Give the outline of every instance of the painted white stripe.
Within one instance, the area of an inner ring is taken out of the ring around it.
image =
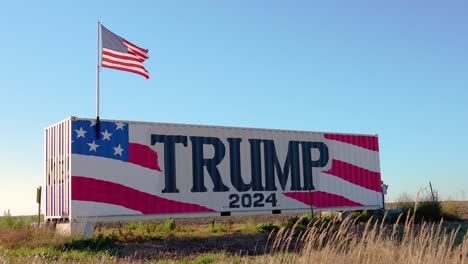
[[[352,201],[366,205],[380,205],[382,202],[382,197],[381,193],[371,190],[362,187],[351,183],[342,179],[341,178],[324,173],[320,173],[317,179],[314,179],[314,184],[317,190],[338,195],[343,196]]]
[[[172,200],[189,203],[194,203],[220,211],[234,211],[249,210],[249,208],[243,209],[241,208],[237,209],[229,208],[229,195],[235,193],[235,189],[227,182],[224,183],[230,188],[231,192],[211,192],[211,189],[207,186],[210,192],[200,193],[193,193],[187,190],[182,190],[179,185],[180,193],[160,193],[164,187],[164,175],[160,172],[155,171],[136,165],[112,159],[75,154],[72,155],[73,169],[73,176],[82,176],[112,182],[126,186],[130,188]],[[366,205],[375,205],[381,203],[381,194],[377,192],[363,188],[333,176],[323,173],[313,180],[318,190],[342,196],[353,201]],[[283,191],[279,190],[276,196],[278,200],[278,205],[282,208],[296,209],[305,208],[305,204],[279,194]],[[256,209],[270,210],[279,208],[272,208],[270,204],[265,203],[265,207]],[[191,179],[184,179],[178,174],[178,183],[182,181],[191,181]],[[245,193],[237,193],[242,197],[243,194],[251,194],[255,192],[250,191]],[[273,192],[262,192],[265,198]]]
[[[151,147],[151,134],[152,128],[153,126],[149,124],[134,124],[130,123],[129,126],[129,140],[130,142],[144,145]]]
[[[80,216],[90,216],[88,217],[97,216],[103,216],[124,215],[141,215],[141,212],[129,209],[122,206],[102,203],[85,201],[80,201],[74,200],[72,201],[73,213],[73,217]]]
[[[116,183],[144,192],[152,194],[160,193],[164,182],[164,176],[161,172],[142,167],[131,163],[106,158],[76,154],[72,154],[73,172],[72,171],[73,176],[82,176],[105,181]]]
[[[328,145],[330,154],[330,158],[340,160],[365,169],[375,172],[380,172],[379,157],[379,152],[374,151],[362,148],[354,145],[336,141],[331,140],[327,140],[326,143]]]

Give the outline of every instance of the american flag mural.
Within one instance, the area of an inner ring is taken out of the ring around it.
[[[310,212],[311,208],[315,210],[352,210],[377,209],[382,207],[382,194],[379,155],[378,137],[374,135],[363,135],[223,127],[119,121],[100,121],[100,136],[96,137],[96,124],[92,119],[71,118],[58,127],[59,138],[46,129],[46,148],[55,150],[53,156],[59,153],[69,153],[69,159],[64,166],[69,172],[51,177],[51,172],[46,173],[48,191],[47,214],[49,218],[62,215],[73,218],[97,216],[107,217],[132,216],[149,216],[212,215],[261,212],[265,213],[280,212]],[[63,140],[62,146],[69,145],[62,150],[56,144]],[[62,194],[67,199],[58,199]],[[50,160],[50,153],[45,160]]]

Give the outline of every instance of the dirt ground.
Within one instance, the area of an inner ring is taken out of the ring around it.
[[[162,240],[139,243],[135,243],[121,244],[122,248],[122,253],[126,256],[132,256],[136,259],[141,260],[151,260],[153,261],[165,259],[177,260],[178,259],[195,257],[202,254],[223,252],[235,254],[241,256],[246,256],[267,254],[271,245],[271,240],[268,244],[268,234],[259,233],[253,234],[228,234],[220,236],[204,237],[195,237],[173,238]]]

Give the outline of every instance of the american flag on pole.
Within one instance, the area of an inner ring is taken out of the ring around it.
[[[144,49],[139,47],[119,36],[113,33],[105,27],[101,25],[102,45],[102,59],[101,66],[124,71],[132,72],[143,76],[147,79],[149,79],[149,72],[145,68],[143,64],[144,61],[149,58],[148,53],[148,49]]]

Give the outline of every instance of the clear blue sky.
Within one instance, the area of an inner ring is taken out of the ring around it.
[[[322,4],[311,1],[188,1],[55,1],[5,1],[0,9],[0,29],[2,56],[0,67],[0,111],[2,123],[0,142],[0,213],[9,208],[13,214],[31,214],[36,212],[35,188],[43,183],[43,128],[69,116],[95,117],[96,21],[100,20],[106,27],[136,44],[149,49],[151,58],[144,63],[151,74],[150,81],[134,74],[103,68],[101,75],[101,118],[115,119],[321,131],[379,134],[380,140],[382,178],[390,185],[388,198],[393,199],[403,192],[414,193],[431,181],[443,198],[468,199],[468,1],[326,1]]]

